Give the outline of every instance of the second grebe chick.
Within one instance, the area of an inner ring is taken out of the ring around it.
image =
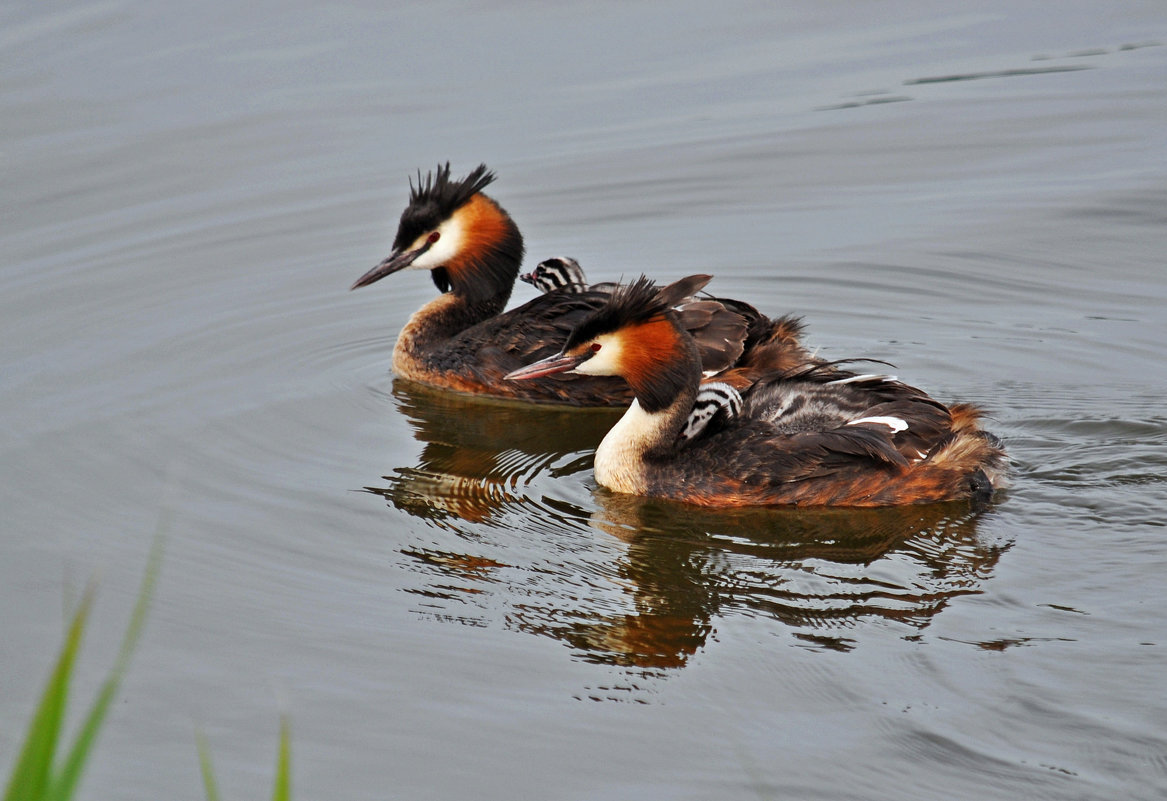
[[[738,390],[728,383],[712,381],[701,384],[687,419],[678,436],[678,442],[691,441],[706,432],[715,430],[725,425],[740,414],[742,406],[742,397]]]
[[[586,290],[589,286],[584,273],[577,260],[569,257],[554,257],[541,262],[529,273],[520,274],[519,279],[526,283],[530,284],[543,293],[562,291],[574,293]],[[604,287],[614,289],[616,284],[604,285]]]
[[[504,209],[482,192],[496,177],[482,164],[460,180],[452,179],[449,163],[410,184],[409,204],[401,216],[391,255],[359,278],[351,288],[363,287],[404,269],[427,269],[442,295],[415,312],[400,333],[393,351],[393,370],[400,376],[426,384],[468,393],[581,406],[624,406],[631,402],[632,392],[624,380],[609,376],[555,375],[522,384],[503,380],[506,374],[529,362],[554,353],[558,342],[583,318],[600,308],[610,293],[586,288],[574,293],[549,292],[511,311],[504,311],[525,251],[518,227]],[[705,369],[713,374],[737,365],[753,323],[743,320],[740,311],[713,300],[694,300],[683,308],[682,320],[699,341]],[[689,283],[689,296],[704,286],[704,280]]]
[[[613,293],[603,308],[581,321],[559,353],[510,374],[512,381],[569,371],[590,375],[621,375],[631,384],[637,399],[596,449],[594,474],[601,485],[619,492],[672,499],[716,508],[756,505],[883,506],[967,499],[985,500],[1003,480],[1006,458],[997,439],[978,427],[979,412],[968,404],[945,405],[888,375],[858,375],[818,362],[770,374],[742,391],[740,412],[718,425],[685,436],[699,392],[700,366],[693,341],[678,324],[663,291],[643,277]]]

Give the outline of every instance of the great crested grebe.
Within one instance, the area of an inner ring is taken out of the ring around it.
[[[759,505],[840,506],[884,506],[964,499],[986,500],[1002,482],[1007,458],[997,439],[978,427],[979,411],[968,403],[946,406],[892,376],[855,374],[819,361],[765,375],[743,391],[707,401],[712,411],[702,430],[690,430],[700,393],[700,367],[692,339],[678,324],[667,302],[671,287],[660,289],[644,277],[617,290],[608,301],[573,330],[560,352],[508,375],[514,381],[570,371],[586,375],[620,375],[631,384],[636,400],[600,444],[595,455],[595,477],[600,484],[618,492],[666,498],[712,507]]]
[[[460,180],[451,179],[449,162],[410,185],[409,205],[402,213],[391,255],[356,281],[353,290],[404,269],[427,269],[442,295],[414,313],[399,335],[393,352],[393,367],[397,375],[426,384],[474,394],[585,406],[624,406],[632,401],[632,392],[625,381],[609,376],[555,375],[522,384],[504,381],[506,373],[556,352],[556,346],[583,318],[601,308],[616,284],[601,284],[548,292],[511,311],[505,311],[524,253],[522,237],[513,219],[483,191],[496,177],[482,164]],[[798,340],[802,325],[794,318],[769,319],[747,303],[717,298],[693,298],[705,282],[692,282],[685,296],[674,296],[682,326],[696,338],[705,372],[729,383],[742,384],[760,370],[802,362],[809,358]]]

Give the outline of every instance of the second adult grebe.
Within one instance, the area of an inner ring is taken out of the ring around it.
[[[595,455],[595,477],[600,484],[617,492],[668,498],[711,507],[758,505],[882,506],[989,497],[1003,479],[1006,458],[998,439],[978,427],[979,411],[969,404],[945,405],[891,376],[855,374],[818,362],[768,374],[742,391],[737,412],[719,415],[721,408],[737,406],[733,397],[713,402],[714,414],[701,431],[689,432],[699,391],[701,370],[692,338],[679,325],[667,301],[674,292],[642,277],[612,294],[603,307],[576,325],[560,352],[510,374],[510,380],[523,380],[571,371],[583,375],[620,375],[629,382],[637,399],[600,444]]]
[[[401,217],[390,256],[356,280],[352,288],[364,287],[403,269],[427,269],[442,295],[415,312],[399,334],[393,353],[393,368],[399,376],[435,386],[473,394],[585,406],[624,406],[633,398],[627,383],[614,376],[556,375],[520,384],[503,380],[507,372],[550,354],[579,321],[602,306],[614,284],[544,294],[510,311],[504,311],[523,259],[523,238],[511,217],[482,191],[494,180],[494,174],[481,164],[460,181],[451,178],[449,163],[411,184],[409,202]],[[745,303],[723,299],[691,297],[704,283],[692,282],[685,297],[676,297],[682,325],[697,339],[705,372],[711,375],[733,369],[723,380],[742,383],[742,375],[785,361],[800,362],[807,356],[798,340],[801,325],[792,318],[769,319]]]

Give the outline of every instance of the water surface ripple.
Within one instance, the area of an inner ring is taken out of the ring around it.
[[[933,4],[667,3],[553,7],[531,3],[180,6],[120,0],[72,5],[10,4],[0,11],[0,414],[0,755],[13,755],[61,632],[62,606],[95,570],[102,588],[73,695],[80,709],[112,661],[162,504],[175,507],[165,562],[147,632],[82,786],[82,798],[167,799],[199,787],[191,730],[207,731],[228,796],[266,793],[279,713],[292,719],[296,794],[304,798],[853,799],[1155,799],[1167,795],[1167,706],[1164,679],[1167,486],[1167,136],[1167,11],[1161,3],[1042,2],[991,0],[958,10]],[[522,226],[530,265],[553,254],[577,256],[595,280],[714,273],[713,291],[807,319],[809,343],[827,358],[877,358],[940,399],[978,402],[1013,458],[1012,486],[988,508],[712,512],[615,495],[595,486],[591,455],[617,413],[524,407],[447,395],[392,378],[391,347],[409,314],[436,295],[427,276],[410,271],[354,293],[350,282],[388,254],[411,174],[449,159],[457,173],[484,161],[500,175],[491,191]]]

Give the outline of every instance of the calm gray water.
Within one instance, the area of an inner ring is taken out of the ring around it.
[[[0,764],[4,774],[56,649],[69,601],[95,572],[102,586],[74,697],[87,698],[111,663],[162,507],[175,512],[152,619],[82,789],[84,799],[202,798],[193,731],[208,733],[225,797],[260,797],[269,791],[280,712],[292,719],[295,796],[307,799],[1161,799],[1167,792],[1167,530],[1167,6],[1160,2],[809,3],[604,3],[552,8],[533,2],[390,4],[8,3],[0,13]],[[523,227],[531,260],[574,254],[597,280],[713,272],[715,292],[805,316],[822,355],[882,358],[940,398],[983,403],[1014,458],[1013,488],[979,516],[959,506],[864,512],[698,513],[596,491],[589,459],[612,414],[540,410],[455,398],[395,382],[387,369],[397,330],[435,291],[424,274],[406,273],[354,294],[346,287],[387,253],[413,171],[450,159],[459,174],[484,160],[500,174],[492,193]]]

